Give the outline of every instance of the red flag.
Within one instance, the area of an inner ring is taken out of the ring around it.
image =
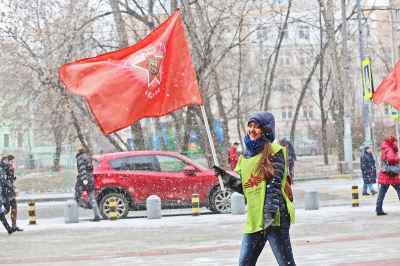
[[[375,104],[385,103],[390,105],[394,107],[399,110],[400,108],[400,60],[395,66],[394,70],[381,82],[376,90],[373,95],[372,99]]]
[[[130,125],[144,117],[158,117],[174,111],[184,106],[192,104],[202,104],[202,100],[195,74],[188,45],[185,38],[183,21],[179,11],[177,11],[156,29],[142,40],[131,46],[124,49],[85,59],[63,65],[59,70],[59,75],[68,90],[85,97],[100,127],[104,133],[109,134]]]

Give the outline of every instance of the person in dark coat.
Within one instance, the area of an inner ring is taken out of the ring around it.
[[[296,155],[295,150],[291,142],[285,138],[284,138],[279,141],[279,142],[282,146],[286,147],[288,154],[288,161],[289,173],[292,181],[294,178],[294,166],[295,162],[297,159]]]
[[[76,155],[77,167],[77,172],[78,170],[76,189],[81,193],[83,191],[87,191],[93,212],[94,212],[94,219],[91,221],[98,221],[101,219],[100,214],[95,195],[95,181],[93,175],[93,168],[92,159],[89,153],[86,148],[81,147]]]
[[[3,157],[2,157],[0,165],[1,168],[5,177],[5,189],[6,207],[7,213],[10,209],[10,214],[12,226],[12,231],[14,232],[19,231],[23,231],[24,230],[17,226],[17,210],[16,191],[15,184],[16,178],[14,170],[13,161],[15,157],[12,155],[8,155]]]
[[[363,148],[360,158],[360,165],[362,174],[363,182],[363,190],[362,194],[365,195],[369,195],[368,190],[374,195],[377,193],[372,185],[376,183],[376,171],[375,160],[370,146],[367,146]]]
[[[250,115],[247,125],[246,135],[244,139],[246,149],[243,155],[239,159],[238,164],[234,170],[240,175],[236,176],[215,165],[214,167],[216,174],[222,178],[225,186],[237,192],[244,194],[247,206],[247,218],[241,245],[239,260],[239,266],[251,266],[256,265],[258,258],[262,251],[267,241],[268,241],[276,260],[279,265],[295,265],[289,233],[290,226],[294,221],[294,209],[293,198],[286,193],[284,189],[288,183],[287,176],[287,170],[288,166],[285,157],[284,147],[278,144],[273,143],[275,136],[275,120],[272,114],[268,112],[257,112]]]
[[[379,216],[388,214],[383,211],[383,202],[389,186],[392,186],[396,191],[398,195],[400,201],[400,178],[399,174],[392,174],[385,172],[382,167],[379,172],[378,183],[380,186],[376,206],[376,214]],[[397,140],[394,136],[390,136],[384,140],[381,146],[381,154],[380,158],[382,162],[392,166],[400,164],[400,158],[398,152]]]
[[[6,177],[7,179],[6,173],[3,167],[3,162],[0,162],[0,220],[3,225],[9,234],[11,234],[14,232],[8,222],[5,216],[6,215],[8,211],[7,210],[8,205],[7,192],[6,193],[7,187],[7,182]]]

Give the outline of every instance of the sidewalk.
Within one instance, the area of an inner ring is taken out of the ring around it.
[[[20,203],[26,203],[30,201],[39,202],[47,202],[52,201],[56,202],[70,200],[68,199],[73,199],[74,197],[73,193],[33,193],[19,192],[17,198],[17,202]]]
[[[103,221],[96,223],[81,220],[79,224],[65,224],[62,218],[42,220],[38,225],[24,227],[25,231],[8,237],[4,232],[0,232],[0,264],[15,265],[65,266],[69,265],[106,266],[140,265],[147,266],[153,265],[166,266],[226,266],[236,265],[240,248],[241,231],[245,220],[245,215],[226,215],[212,215],[169,217],[153,220],[140,218],[111,221]],[[291,228],[291,236],[297,265],[322,266],[395,265],[400,265],[400,255],[396,243],[400,243],[400,222],[400,204],[396,203],[384,204],[389,216],[377,217],[370,206],[355,208],[346,206],[336,207],[327,207],[314,211],[297,210],[297,223]],[[268,244],[260,256],[258,266],[277,265]]]

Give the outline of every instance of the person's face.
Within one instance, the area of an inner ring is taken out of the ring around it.
[[[365,150],[369,153],[372,153],[372,149],[369,147]]]
[[[252,141],[259,139],[262,135],[262,131],[258,124],[254,122],[249,122],[247,126],[247,132],[251,140],[254,140]]]

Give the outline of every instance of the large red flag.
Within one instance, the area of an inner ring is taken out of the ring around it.
[[[377,104],[384,103],[391,105],[399,110],[400,108],[400,60],[395,66],[394,70],[387,76],[385,78],[379,85],[374,93],[372,98],[373,102]]]
[[[59,75],[68,90],[85,97],[100,127],[104,133],[109,134],[130,125],[144,117],[158,117],[174,111],[184,106],[192,104],[203,104],[184,31],[183,21],[179,11],[177,11],[156,29],[142,40],[132,46],[116,51],[66,64],[59,69]]]

